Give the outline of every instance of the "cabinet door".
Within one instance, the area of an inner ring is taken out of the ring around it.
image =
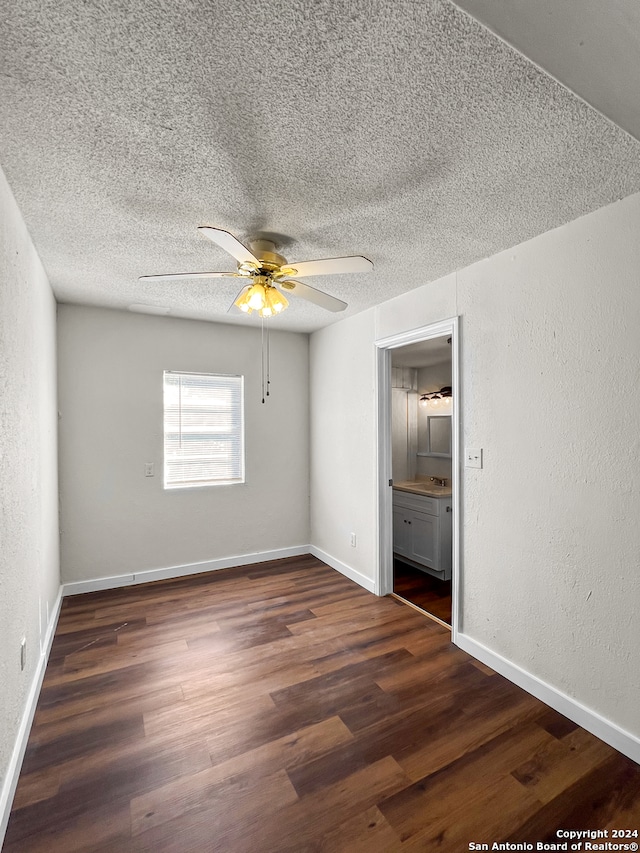
[[[411,558],[431,568],[439,570],[439,517],[413,512],[410,517],[411,545]]]
[[[410,556],[409,536],[408,511],[400,508],[394,507],[393,512],[393,551],[406,556]]]

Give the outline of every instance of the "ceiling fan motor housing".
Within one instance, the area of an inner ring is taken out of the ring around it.
[[[249,243],[252,252],[259,261],[260,266],[256,267],[254,263],[250,261],[239,263],[238,267],[239,271],[255,275],[264,275],[276,278],[294,274],[294,268],[285,267],[286,263],[286,258],[275,251],[275,245],[272,241],[259,239]]]

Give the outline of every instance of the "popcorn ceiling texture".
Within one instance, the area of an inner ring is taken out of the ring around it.
[[[335,315],[297,299],[277,322],[280,329],[310,331],[428,282],[640,190],[640,145],[451,4],[442,0],[384,2],[237,2],[67,2],[56,0],[17,3],[1,0],[0,96],[3,106],[0,159],[59,301],[123,308],[134,302],[166,305],[177,316],[246,323],[256,319],[226,313],[239,288],[234,280],[139,283],[139,274],[234,269],[234,261],[214,245],[196,236],[196,226],[207,224],[228,229],[243,239],[273,234],[289,261],[363,253],[376,263],[372,275],[315,277],[308,282],[350,303],[346,314]]]
[[[581,0],[577,3],[548,0],[508,0],[455,0],[455,5],[463,9],[548,73],[636,138],[640,140],[640,100],[637,95],[640,82],[638,63],[638,39],[640,31],[640,4],[635,0]]]

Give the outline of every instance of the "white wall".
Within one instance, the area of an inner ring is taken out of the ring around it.
[[[52,621],[60,584],[56,460],[56,363],[55,340],[56,308],[51,289],[3,173],[0,170],[0,789],[0,844],[4,831],[5,811],[10,804],[18,754],[21,724],[25,725],[29,694],[38,680],[41,667],[41,646],[46,640],[49,617]],[[20,667],[20,643],[23,636],[27,641],[27,663],[23,672]]]
[[[640,195],[635,195],[458,273],[458,309],[463,318],[462,346],[463,430],[467,445],[484,448],[484,470],[465,469],[463,632],[629,731],[639,736],[638,675],[640,668],[640,524],[640,239]]]
[[[311,541],[320,557],[372,590],[374,577],[372,569],[377,559],[377,542],[372,533],[372,519],[375,515],[377,491],[375,445],[376,437],[375,386],[375,355],[371,344],[375,331],[373,309],[316,332],[311,339],[311,482],[312,502]],[[356,533],[356,547],[351,547],[351,533]]]
[[[60,470],[62,575],[65,582],[85,581],[300,546],[309,543],[308,335],[271,332],[271,396],[262,405],[260,329],[151,316],[70,305],[59,305]],[[163,489],[162,370],[241,374],[245,375],[246,480],[244,484],[168,491]],[[144,477],[144,463],[155,462],[156,477]]]
[[[455,276],[448,277],[385,303],[381,309],[372,309],[315,332],[311,337],[311,541],[319,550],[323,559],[330,557],[333,565],[349,572],[366,587],[373,591],[378,559],[377,516],[377,424],[375,340],[432,323],[455,314]],[[355,550],[350,544],[350,532],[357,533]]]
[[[375,504],[376,410],[372,385],[374,340],[459,314],[461,318],[461,401],[463,445],[484,448],[485,468],[462,470],[463,527],[461,605],[463,633],[611,723],[640,737],[637,673],[640,669],[640,622],[637,617],[640,594],[640,337],[640,195],[635,195],[452,275],[312,335],[311,348],[313,465],[312,470],[312,542],[329,542],[334,556],[372,579],[377,571],[377,512]],[[351,551],[343,530],[355,510],[358,514],[359,551]],[[340,463],[335,461],[335,448],[341,446]]]
[[[418,369],[418,397],[424,393],[436,391],[445,386],[451,386],[452,380],[452,364],[450,360],[445,362]],[[435,457],[418,456],[417,461],[416,473],[421,476],[432,476],[446,479],[450,484],[452,466],[451,459],[444,459]],[[430,415],[451,414],[452,409],[450,398],[439,403],[438,408],[431,405],[426,407],[418,406],[417,414],[419,435],[426,441],[427,419]]]
[[[409,424],[410,414],[410,402],[415,403],[415,393],[402,388],[391,387],[391,437],[392,471],[394,480],[400,482],[412,479],[415,467],[415,460],[412,460],[414,464],[410,466],[410,448],[412,444],[415,450],[415,440],[411,441]]]

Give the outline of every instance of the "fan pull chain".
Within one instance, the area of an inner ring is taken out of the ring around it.
[[[266,335],[265,332],[265,323],[264,318],[261,318],[261,341],[262,363],[261,375],[262,387],[262,403],[265,404],[265,397],[270,395],[269,384],[270,386],[270,328],[267,322]]]
[[[266,395],[269,396],[270,394],[270,334],[270,324],[267,319],[267,352],[266,375]]]

